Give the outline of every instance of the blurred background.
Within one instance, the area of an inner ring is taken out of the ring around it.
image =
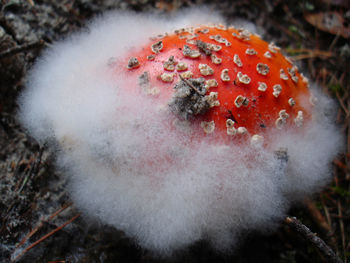
[[[264,234],[252,232],[241,243],[238,249],[230,255],[217,253],[206,242],[198,242],[184,251],[180,251],[170,258],[160,258],[140,248],[120,231],[85,219],[70,201],[66,178],[54,168],[54,155],[25,134],[16,119],[16,98],[25,85],[26,74],[42,51],[56,41],[83,27],[91,18],[108,10],[132,10],[138,12],[168,13],[179,12],[184,8],[204,5],[222,14],[227,21],[242,19],[255,23],[265,40],[275,42],[323,91],[333,97],[338,103],[337,122],[346,137],[345,153],[333,162],[334,180],[323,192],[311,197],[288,213],[298,218],[329,245],[345,263],[350,259],[350,183],[350,131],[349,127],[350,109],[350,0],[288,1],[275,1],[269,0],[252,1],[157,0],[132,0],[128,1],[96,0],[61,0],[57,1],[41,0],[0,0],[0,262],[164,262],[327,262],[315,247],[285,224],[274,232]]]

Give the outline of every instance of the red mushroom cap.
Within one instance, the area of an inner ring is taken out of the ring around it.
[[[126,72],[128,78],[135,80],[132,89],[156,97],[159,101],[167,103],[174,114],[181,119],[188,119],[202,128],[204,133],[214,133],[229,137],[233,137],[248,132],[252,135],[263,135],[272,128],[282,129],[286,127],[302,127],[303,121],[311,118],[311,103],[304,99],[310,97],[307,80],[290,61],[281,53],[280,49],[273,44],[264,41],[260,37],[245,30],[217,25],[215,26],[204,26],[175,30],[174,34],[165,34],[153,39],[148,45],[141,47],[129,57],[122,70]]]

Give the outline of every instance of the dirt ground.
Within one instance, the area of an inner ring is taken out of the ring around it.
[[[0,0],[0,228],[0,262],[206,262],[328,262],[319,251],[284,223],[277,231],[269,234],[251,233],[234,254],[224,255],[214,251],[204,242],[200,242],[170,258],[159,258],[140,248],[122,233],[110,227],[86,220],[70,201],[65,178],[54,166],[54,155],[25,134],[16,119],[16,98],[24,87],[26,74],[42,51],[53,42],[83,27],[89,19],[104,11],[113,9],[132,10],[139,12],[154,11],[158,13],[174,12],[186,7],[205,5],[220,12],[228,21],[239,18],[251,21],[264,31],[264,39],[276,43],[326,92],[338,102],[337,122],[347,138],[345,152],[333,162],[334,181],[323,192],[314,196],[289,212],[290,216],[295,216],[326,242],[345,263],[350,259],[350,183],[350,136],[349,121],[350,113],[350,3],[346,0],[298,1],[280,1],[264,0],[260,1],[148,0],[115,1],[109,0],[62,0],[58,1],[38,0]]]

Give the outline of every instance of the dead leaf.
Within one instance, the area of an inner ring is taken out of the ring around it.
[[[345,38],[349,38],[350,36],[350,25],[345,26],[345,21],[343,17],[343,16],[336,12],[320,12],[322,13],[310,14],[305,14],[304,16],[307,21],[314,26],[319,29],[326,32],[337,35],[338,34]]]
[[[163,0],[160,0],[156,2],[156,8],[169,12],[176,11],[179,7],[179,1],[171,1],[171,2]]]

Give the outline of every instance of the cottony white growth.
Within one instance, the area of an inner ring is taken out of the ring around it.
[[[70,192],[76,204],[87,214],[124,231],[129,237],[133,238],[143,247],[162,254],[167,254],[203,239],[209,240],[218,250],[229,250],[236,243],[239,236],[253,229],[265,230],[274,227],[285,215],[291,203],[313,193],[330,181],[330,163],[340,149],[342,139],[332,120],[332,101],[318,92],[316,86],[312,91],[318,99],[314,112],[314,119],[305,126],[306,133],[285,132],[274,135],[271,149],[287,149],[288,163],[277,158],[275,153],[262,147],[214,145],[205,139],[195,144],[181,131],[167,132],[170,111],[163,110],[144,96],[128,95],[122,87],[130,85],[130,81],[120,73],[116,76],[111,66],[129,54],[135,45],[142,46],[149,42],[149,37],[183,27],[212,22],[223,22],[220,17],[204,10],[189,10],[171,18],[140,15],[134,13],[118,12],[110,13],[91,22],[86,29],[55,44],[42,55],[28,76],[27,87],[19,99],[21,122],[40,143],[49,142],[59,147],[57,165],[65,170],[70,179]],[[170,153],[172,160],[167,159]]]

